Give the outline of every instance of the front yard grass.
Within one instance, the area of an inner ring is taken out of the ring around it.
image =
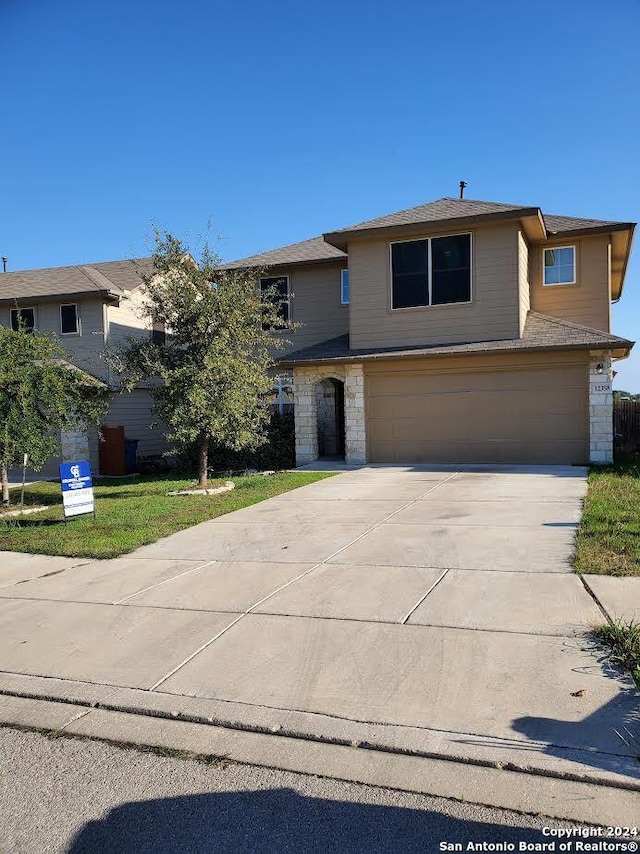
[[[113,558],[183,529],[333,475],[329,472],[279,472],[271,476],[253,475],[234,477],[235,490],[214,496],[167,496],[168,491],[189,488],[194,483],[175,476],[134,477],[121,480],[96,480],[94,484],[96,503],[96,519],[91,515],[64,521],[59,482],[44,482],[31,485],[25,489],[25,506],[50,505],[50,509],[40,513],[0,520],[0,550],[76,557]],[[222,485],[226,481],[222,480],[211,485]],[[12,499],[17,497],[16,490],[12,490]]]
[[[640,456],[636,455],[609,466],[592,469],[588,477],[588,489],[581,521],[577,533],[574,565],[577,572],[617,576],[640,576]]]

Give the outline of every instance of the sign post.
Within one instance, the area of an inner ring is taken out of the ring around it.
[[[60,464],[60,476],[65,520],[71,517],[91,513],[95,514],[95,506],[90,464],[87,460],[79,462],[65,463]]]

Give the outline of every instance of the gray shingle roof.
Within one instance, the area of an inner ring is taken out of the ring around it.
[[[343,236],[351,232],[363,231],[371,229],[396,227],[406,225],[490,216],[498,218],[501,213],[514,216],[520,213],[536,214],[538,206],[446,197],[437,200],[359,223],[351,226],[326,233],[327,238]],[[246,266],[272,266],[334,260],[348,257],[346,253],[326,242],[323,235],[311,239],[228,263],[223,268]],[[548,233],[555,236],[584,230],[623,227],[631,224],[618,222],[547,214],[542,215]]]
[[[625,224],[614,221],[607,221],[547,214],[543,214],[543,218],[548,232],[554,234],[594,228],[613,227]]]
[[[284,356],[278,360],[282,365],[338,361],[358,361],[376,358],[395,358],[476,354],[553,349],[631,349],[633,342],[608,333],[529,311],[522,338],[404,348],[373,348],[354,350],[349,348],[349,335],[343,335]]]
[[[368,229],[407,225],[419,223],[470,217],[492,214],[509,213],[526,210],[530,210],[534,206],[506,203],[483,201],[445,197],[431,202],[369,220],[331,232],[335,234]]]
[[[112,261],[93,264],[0,273],[0,300],[8,300],[36,298],[59,295],[68,295],[86,293],[95,293],[122,292],[134,289],[143,283],[141,273],[148,274],[152,269],[151,259],[146,258],[133,261]]]
[[[397,212],[332,232],[337,235],[348,232],[445,220],[452,220],[480,216],[503,214],[538,210],[536,206],[465,199],[463,200],[448,197]],[[546,214],[542,213],[547,231],[554,234],[588,229],[625,226],[629,223]]]
[[[222,269],[227,269],[241,266],[246,267],[261,267],[310,262],[339,260],[347,257],[345,253],[327,243],[321,235],[307,240],[285,246],[281,248],[261,253],[221,265]]]

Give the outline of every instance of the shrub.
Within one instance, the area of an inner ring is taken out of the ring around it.
[[[272,412],[266,433],[267,441],[255,450],[235,451],[212,443],[209,450],[209,470],[210,474],[243,471],[250,469],[265,470],[269,469],[280,470],[295,467],[295,425],[292,407],[287,407],[281,415],[278,411]],[[195,444],[173,456],[177,470],[196,473],[198,458],[198,450]]]

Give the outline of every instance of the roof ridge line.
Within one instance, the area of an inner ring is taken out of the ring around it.
[[[71,263],[53,266],[8,270],[5,275],[11,275],[18,274],[23,275],[31,273],[42,273],[51,271],[64,270],[79,269],[85,266],[98,267],[105,264],[124,263],[133,263],[147,260],[151,260],[151,256],[142,256],[138,258],[118,258],[106,261],[77,263]]]
[[[103,292],[103,290],[87,272],[86,268],[91,265],[74,265],[75,269],[79,270],[82,274],[98,292]]]
[[[124,293],[123,289],[101,271],[92,265],[78,265],[78,269],[80,269],[83,274],[94,286],[100,293],[108,292],[113,290],[120,294]],[[100,287],[96,279],[100,280],[104,279],[107,287]]]
[[[433,201],[443,201],[441,200],[478,203],[482,204],[503,205],[512,208],[523,208],[523,209],[535,207],[539,208],[539,205],[510,202],[504,202],[485,199],[465,198],[461,199],[458,197],[451,196],[442,198]]]

